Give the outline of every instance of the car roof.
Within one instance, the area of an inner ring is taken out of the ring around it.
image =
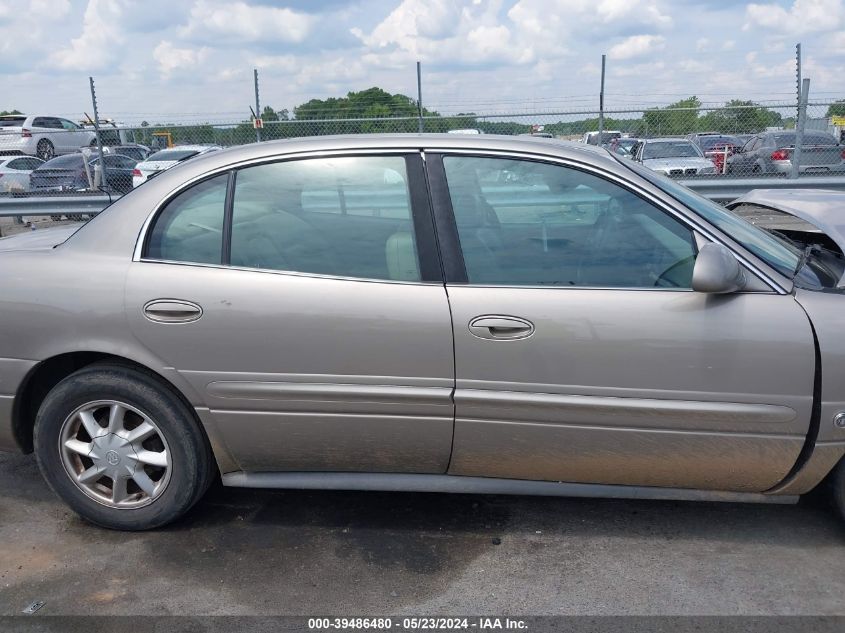
[[[414,134],[373,134],[321,136],[269,141],[244,145],[208,153],[186,162],[198,168],[213,169],[213,163],[224,165],[250,160],[310,152],[330,151],[334,152],[366,150],[390,150],[471,151],[500,151],[551,154],[619,166],[617,162],[606,149],[569,141],[528,136],[433,134]]]
[[[662,138],[643,139],[644,143],[669,142],[677,142],[681,141],[689,143],[691,142],[689,139],[681,137],[660,137]]]

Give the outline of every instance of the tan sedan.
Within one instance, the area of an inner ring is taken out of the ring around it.
[[[187,512],[217,476],[228,486],[394,490],[792,502],[826,480],[841,511],[845,510],[845,299],[841,298],[842,260],[818,249],[799,250],[647,169],[598,149],[540,139],[450,135],[332,137],[265,143],[207,154],[170,169],[125,196],[82,228],[38,231],[0,241],[0,449],[34,452],[47,482],[76,512],[96,524],[125,530],[161,526]]]

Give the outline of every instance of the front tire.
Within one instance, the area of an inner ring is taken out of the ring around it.
[[[160,527],[182,516],[201,498],[215,476],[214,462],[207,440],[190,410],[172,390],[153,376],[119,364],[96,364],[80,370],[63,380],[48,393],[37,415],[34,434],[35,453],[42,475],[56,494],[84,519],[106,528],[136,531]]]

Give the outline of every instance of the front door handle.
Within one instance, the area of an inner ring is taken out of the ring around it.
[[[529,321],[518,317],[494,315],[483,315],[470,320],[469,329],[472,334],[479,338],[495,340],[516,340],[530,337],[535,331],[534,325]]]
[[[203,314],[202,308],[198,305],[188,301],[169,299],[152,300],[144,305],[143,312],[145,317],[152,321],[160,323],[186,323],[198,320]]]

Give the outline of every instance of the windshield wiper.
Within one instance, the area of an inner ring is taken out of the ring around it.
[[[797,275],[799,271],[803,268],[814,253],[821,253],[825,249],[821,246],[817,244],[809,244],[804,249],[800,257],[793,274]]]

